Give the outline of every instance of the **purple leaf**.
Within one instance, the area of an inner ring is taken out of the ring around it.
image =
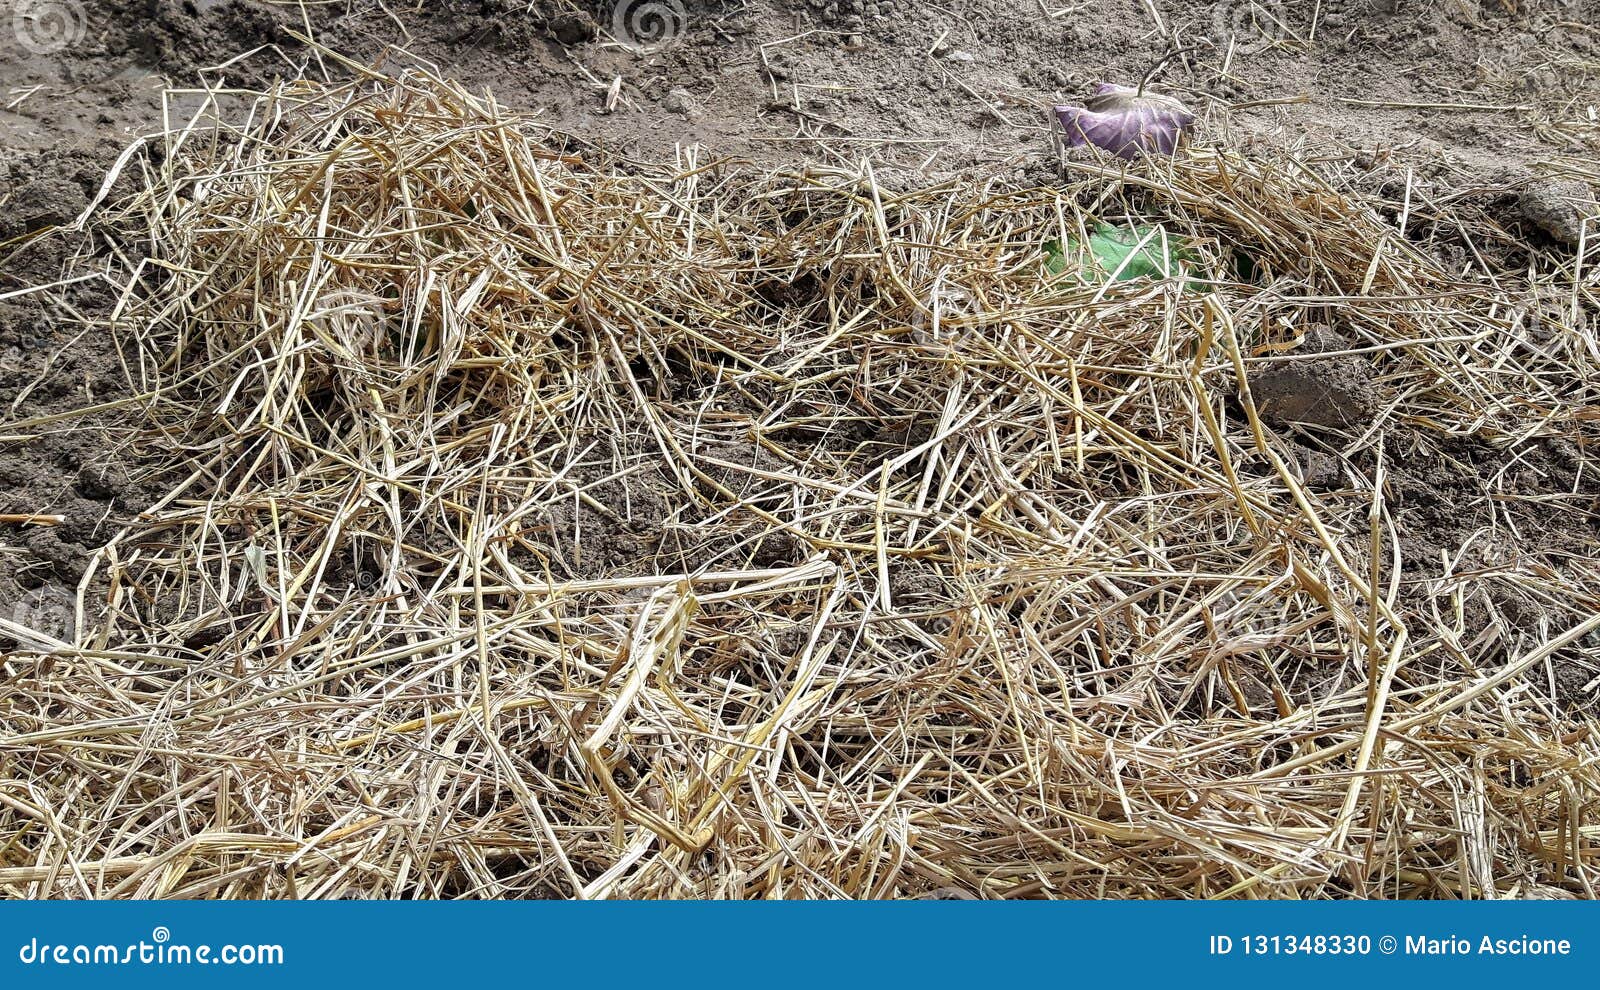
[[[1064,128],[1068,146],[1075,147],[1092,144],[1126,159],[1132,159],[1142,152],[1170,155],[1174,153],[1183,134],[1195,122],[1195,117],[1175,98],[1146,91],[1142,94],[1134,88],[1102,83],[1082,107],[1063,105],[1054,106],[1054,112]]]

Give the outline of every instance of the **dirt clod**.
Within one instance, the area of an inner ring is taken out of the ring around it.
[[[1523,217],[1559,243],[1572,248],[1579,247],[1587,221],[1594,237],[1595,219],[1600,213],[1593,191],[1586,184],[1576,181],[1542,182],[1536,181],[1523,188],[1518,201]]]
[[[79,470],[77,478],[77,490],[88,499],[107,500],[117,497],[127,489],[129,483],[126,471],[121,465],[85,464]]]
[[[0,199],[0,241],[43,228],[71,223],[87,205],[87,198],[83,190],[74,182],[55,176],[47,176],[24,183],[10,196]]]
[[[1268,421],[1279,424],[1297,423],[1330,428],[1344,428],[1360,424],[1372,417],[1378,406],[1372,368],[1362,356],[1333,353],[1350,349],[1350,343],[1330,328],[1317,326],[1308,331],[1303,342],[1283,360],[1274,362],[1250,376],[1250,389],[1261,412]]]

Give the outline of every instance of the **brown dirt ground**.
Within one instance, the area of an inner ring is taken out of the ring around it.
[[[0,421],[17,422],[131,395],[117,339],[83,326],[112,304],[108,289],[92,280],[64,289],[59,300],[5,294],[58,278],[73,238],[35,236],[78,216],[127,142],[162,125],[164,86],[258,85],[297,72],[340,74],[340,62],[303,44],[306,35],[359,61],[388,53],[388,65],[421,60],[514,106],[541,109],[554,125],[635,158],[670,158],[683,145],[772,166],[803,158],[880,161],[886,182],[923,183],[974,171],[1049,178],[1051,153],[1044,109],[1103,80],[1137,80],[1168,51],[1179,50],[1157,79],[1201,112],[1203,139],[1287,149],[1314,163],[1332,182],[1400,204],[1444,196],[1474,205],[1508,232],[1492,260],[1515,272],[1518,240],[1570,243],[1589,190],[1545,183],[1535,176],[1551,155],[1595,150],[1600,3],[1595,0],[1326,0],[1322,3],[1166,0],[907,2],[903,0],[686,0],[675,40],[644,50],[618,43],[617,4],[587,0],[300,3],[241,0],[95,0],[75,5],[84,36],[60,52],[29,52],[15,31],[0,31]],[[1468,551],[1472,559],[1593,555],[1600,546],[1595,479],[1580,472],[1577,452],[1542,442],[1507,451],[1463,437],[1388,435],[1386,449],[1407,455],[1394,477],[1414,558]],[[128,408],[0,439],[0,512],[62,514],[58,528],[0,527],[0,603],[75,585],[90,553],[161,491],[143,460]],[[623,511],[585,521],[591,565],[607,572],[683,555],[706,542],[636,493],[595,493]],[[1316,397],[1299,412],[1322,430],[1354,430],[1372,402],[1359,361],[1311,360],[1298,372]],[[1308,485],[1337,489],[1345,472],[1366,470],[1360,457],[1342,458],[1311,429],[1300,451]],[[1554,688],[1568,704],[1590,704],[1589,671],[1573,671]],[[1295,379],[1261,384],[1282,397],[1278,415],[1294,420]],[[1469,539],[1506,512],[1492,545]],[[1429,246],[1447,258],[1467,250],[1444,237]],[[760,547],[756,557],[784,561],[794,548]],[[1557,495],[1562,511],[1513,497]],[[1513,621],[1522,602],[1495,603]],[[179,96],[165,108],[170,120],[184,110]]]

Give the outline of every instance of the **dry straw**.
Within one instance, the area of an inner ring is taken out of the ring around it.
[[[1387,500],[1385,429],[1593,440],[1596,379],[1578,323],[1512,356],[1527,316],[1506,288],[1448,274],[1369,211],[1296,164],[1196,149],[1162,165],[1074,164],[1064,183],[1029,189],[986,180],[903,191],[863,168],[769,174],[686,155],[670,168],[620,161],[428,75],[286,85],[231,113],[220,96],[124,169],[89,228],[130,270],[113,330],[126,336],[150,444],[177,469],[171,494],[100,552],[82,588],[73,645],[8,657],[0,733],[0,892],[13,896],[501,897],[1217,897],[1590,895],[1598,874],[1594,722],[1551,699],[1552,664],[1594,668],[1600,577],[1592,560],[1522,561],[1420,581]],[[1336,322],[1379,371],[1385,403],[1342,487],[1308,490],[1289,444],[1244,385],[1316,322]],[[1048,271],[1048,251],[1135,215],[1185,239],[1197,257],[1186,278],[1118,283]],[[1520,624],[1482,606],[1511,594],[1538,605]],[[1570,272],[1571,306],[1593,307],[1592,281]]]

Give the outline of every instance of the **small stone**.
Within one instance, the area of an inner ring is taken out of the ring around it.
[[[675,88],[668,93],[662,104],[667,111],[691,118],[702,116],[703,111],[699,103],[689,91],[681,88]]]

